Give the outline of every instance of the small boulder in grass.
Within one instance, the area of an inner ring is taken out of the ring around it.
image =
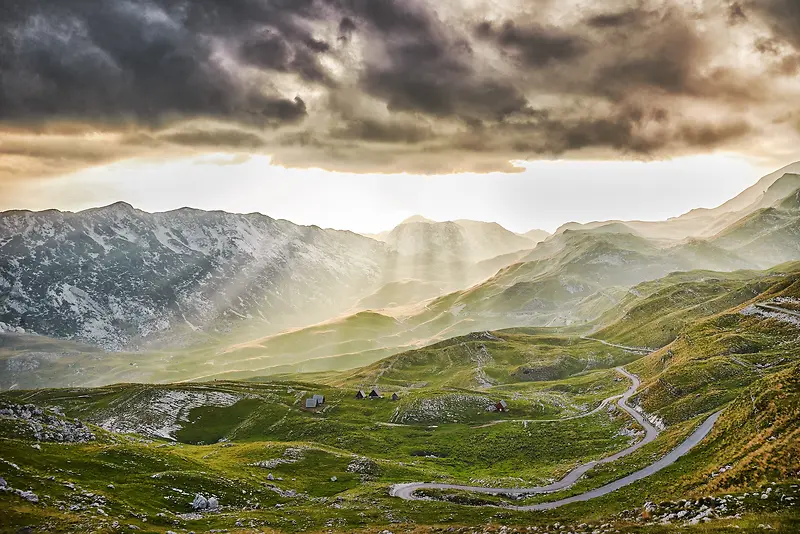
[[[208,500],[204,496],[200,494],[196,494],[196,495],[191,505],[194,510],[204,510],[208,508]]]
[[[335,476],[333,476],[330,478],[331,482],[335,482],[339,479]]]
[[[219,503],[217,498],[212,496],[208,500],[208,505],[207,509],[211,511],[215,511],[219,509]]]
[[[39,499],[37,495],[31,491],[14,490],[21,498],[22,498],[32,503],[38,503]]]

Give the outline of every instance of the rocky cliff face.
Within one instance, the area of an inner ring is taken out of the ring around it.
[[[179,331],[223,331],[247,318],[262,322],[266,329],[289,325],[301,318],[318,321],[342,310],[377,287],[389,252],[384,244],[352,233],[303,226],[257,214],[245,215],[187,209],[153,214],[139,211],[125,203],[74,213],[51,210],[42,212],[15,211],[0,213],[0,321],[4,328],[90,342],[110,350],[136,348]]]

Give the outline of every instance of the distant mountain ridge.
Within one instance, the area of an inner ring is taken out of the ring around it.
[[[471,261],[479,261],[508,253],[533,247],[535,243],[531,240],[507,230],[498,224],[463,220],[438,223],[430,222],[413,222],[400,224],[386,236],[385,242],[402,256],[431,255],[450,255],[456,258]]]
[[[374,315],[353,316],[324,327],[324,342],[314,328],[290,333],[294,340],[314,341],[313,347],[291,354],[287,350],[290,344],[283,334],[236,348],[226,354],[226,368],[241,369],[243,362],[259,368],[251,372],[262,374],[304,371],[326,371],[363,365],[400,351],[476,331],[518,327],[577,327],[591,323],[622,301],[637,284],[658,279],[671,273],[699,270],[728,272],[745,269],[758,269],[765,263],[775,264],[800,259],[800,234],[788,232],[800,219],[800,211],[786,210],[800,201],[800,190],[761,211],[768,214],[754,223],[757,230],[751,239],[687,239],[680,241],[651,239],[628,230],[628,224],[612,223],[592,229],[566,230],[537,245],[533,250],[510,255],[517,260],[499,269],[495,275],[475,285],[434,298],[400,313],[381,315],[381,321]],[[746,223],[747,217],[727,230],[738,235],[737,225]],[[769,216],[776,213],[780,216],[772,227]]]
[[[14,211],[0,213],[0,322],[42,334],[91,342],[115,351],[176,330],[228,329],[242,318],[259,318],[266,329],[287,327],[304,317],[312,323],[344,310],[349,296],[379,284],[389,252],[384,244],[347,232],[300,226],[258,214],[242,215],[185,208],[163,213],[148,214],[123,202],[75,213],[52,210],[40,212]]]
[[[797,174],[784,173],[763,183],[765,189],[733,205],[741,211],[721,212],[715,225],[723,227],[706,238],[652,237],[653,232],[634,221],[603,222],[564,228],[537,244],[494,223],[461,220],[439,223],[416,217],[392,230],[382,242],[349,232],[302,226],[258,214],[241,214],[185,209],[149,214],[122,202],[77,213],[12,211],[0,213],[0,335],[17,335],[22,330],[50,338],[81,342],[115,351],[185,350],[186,362],[206,362],[206,376],[260,366],[273,372],[307,369],[324,370],[369,363],[399,350],[473,331],[518,326],[571,326],[594,320],[622,299],[630,287],[675,271],[761,269],[800,258],[800,194]]]
[[[593,229],[613,223],[624,223],[640,234],[649,238],[679,240],[691,237],[703,238],[712,236],[728,225],[760,208],[765,207],[779,198],[788,195],[793,189],[789,184],[800,171],[800,162],[795,162],[763,177],[755,184],[738,195],[715,208],[697,208],[677,217],[670,218],[665,221],[623,221],[615,220],[584,223],[569,222],[559,227],[553,234],[557,235],[565,230],[586,229]],[[778,187],[771,189],[779,181]]]
[[[404,220],[391,230],[377,234],[367,234],[367,236],[385,242],[402,256],[414,256],[449,255],[463,261],[482,261],[506,254],[531,248],[548,237],[549,233],[542,230],[532,230],[524,234],[514,233],[495,222],[489,222],[461,219],[450,221],[437,222],[420,215],[414,215]]]

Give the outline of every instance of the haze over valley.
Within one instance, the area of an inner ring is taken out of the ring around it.
[[[349,232],[300,226],[260,214],[236,214],[189,209],[150,214],[122,202],[76,213],[11,211],[1,214],[3,299],[0,317],[9,354],[3,360],[2,387],[101,385],[117,381],[153,381],[246,377],[292,372],[342,370],[368,364],[394,353],[474,331],[515,327],[588,327],[630,295],[638,284],[679,271],[704,270],[725,271],[760,270],[800,258],[796,193],[800,186],[800,164],[793,164],[765,177],[733,199],[714,209],[695,210],[662,222],[608,221],[583,224],[565,223],[552,234],[537,230],[518,235],[495,223],[462,220],[437,222],[416,215],[380,235],[364,236]]]

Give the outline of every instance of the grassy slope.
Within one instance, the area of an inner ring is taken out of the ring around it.
[[[645,379],[641,405],[672,424],[661,438],[623,461],[596,469],[565,493],[531,498],[544,501],[597,486],[643,466],[681,440],[704,415],[727,404],[726,411],[708,440],[673,467],[608,497],[534,516],[440,503],[408,503],[388,498],[386,484],[415,480],[444,480],[495,484],[536,483],[565,472],[570,466],[620,448],[627,439],[618,432],[630,423],[617,412],[561,422],[480,426],[486,422],[516,418],[545,419],[575,415],[625,387],[607,368],[588,372],[570,366],[571,359],[605,367],[636,357],[630,352],[540,328],[476,334],[396,356],[358,371],[327,376],[330,386],[299,382],[222,382],[168,386],[121,385],[95,389],[23,391],[3,393],[5,400],[62,406],[69,416],[99,423],[116,414],[147,423],[155,394],[173,390],[238,394],[242,399],[228,407],[199,406],[188,411],[175,437],[186,444],[171,445],[97,431],[97,443],[69,445],[43,444],[39,452],[12,427],[4,426],[1,455],[10,484],[37,492],[48,506],[26,504],[14,495],[0,494],[0,504],[10,511],[3,519],[9,527],[44,522],[61,530],[98,528],[114,519],[158,532],[181,524],[195,530],[229,527],[240,517],[258,526],[289,530],[330,526],[384,525],[394,520],[434,523],[451,522],[454,514],[464,523],[573,522],[614,520],[624,532],[630,517],[623,512],[649,500],[749,491],[770,483],[797,480],[800,350],[796,325],[739,312],[752,301],[788,302],[800,296],[796,266],[785,266],[772,273],[736,273],[723,277],[702,273],[678,275],[648,287],[649,297],[637,297],[626,319],[603,332],[621,332],[630,343],[640,345],[653,338],[643,314],[650,309],[654,319],[668,311],[685,324],[672,344],[627,366]],[[745,506],[738,524],[746,529],[764,521],[789,531],[798,523],[776,503],[758,500]],[[228,510],[199,520],[180,519],[195,491],[217,494]],[[88,499],[62,486],[65,481],[77,483],[86,492],[104,495],[109,518],[85,511],[70,513],[58,509],[58,501],[76,505]],[[354,400],[354,388],[376,385],[401,392],[400,402]],[[313,391],[326,394],[327,406],[315,412],[302,409],[302,400]],[[471,389],[478,364],[498,384],[484,391]],[[518,368],[538,364],[549,371],[537,380],[519,380]],[[509,414],[486,412],[480,405],[504,397],[512,408]],[[356,456],[367,457],[368,474],[351,473],[347,468]],[[267,469],[250,464],[277,458],[293,460]],[[272,485],[306,495],[288,498],[268,489]],[[749,301],[741,301],[743,288],[763,290]],[[726,465],[734,466],[721,475],[710,476]],[[298,459],[286,450],[302,448]],[[269,472],[283,481],[267,481]],[[631,317],[643,326],[630,328]]]
[[[785,320],[752,313],[754,303],[772,302],[788,308],[800,302],[800,268],[790,263],[768,272],[682,273],[637,286],[606,319],[614,322],[594,336],[632,346],[669,344],[627,365],[643,379],[643,389],[635,401],[670,425],[657,441],[620,462],[598,468],[562,495],[540,496],[531,500],[547,500],[597,486],[640,468],[678,443],[707,413],[725,407],[726,411],[707,440],[674,466],[608,497],[536,515],[461,506],[444,502],[402,502],[386,495],[390,483],[432,479],[487,484],[530,484],[561,475],[576,463],[598,458],[624,446],[633,427],[627,418],[613,411],[561,422],[544,421],[588,411],[602,399],[625,389],[608,367],[637,358],[634,353],[578,337],[579,333],[527,328],[470,335],[392,357],[357,371],[313,376],[286,381],[156,385],[125,384],[93,389],[14,391],[0,394],[0,400],[62,406],[68,416],[100,424],[114,416],[139,425],[157,424],[163,406],[156,401],[167,392],[234,394],[239,400],[229,406],[196,406],[179,415],[178,445],[96,430],[98,441],[86,444],[42,444],[38,451],[15,421],[0,417],[0,473],[13,487],[34,490],[43,501],[33,505],[10,493],[0,493],[0,531],[12,531],[30,523],[54,531],[111,531],[112,520],[149,530],[233,528],[238,518],[259,528],[289,530],[386,526],[395,521],[429,524],[540,524],[612,521],[621,532],[634,529],[624,511],[640,507],[643,502],[753,491],[773,482],[786,485],[798,482],[800,327]],[[743,518],[689,529],[707,533],[736,521],[745,531],[765,521],[788,532],[798,526],[797,516],[776,501],[746,501]],[[223,512],[194,520],[180,517],[197,491],[220,496]],[[401,400],[356,401],[355,388],[376,386],[401,393]],[[302,408],[302,400],[314,391],[326,394],[327,406],[314,412]],[[510,413],[500,414],[483,409],[501,397],[509,402]],[[394,323],[382,316],[367,315],[371,327],[392,329]],[[347,469],[356,457],[367,457],[363,474]],[[252,464],[279,458],[290,460],[266,469]],[[483,425],[506,419],[530,419],[538,422]],[[89,505],[102,494],[105,517]],[[300,492],[300,498],[274,492],[271,487]],[[65,481],[79,485],[75,492],[64,486]],[[319,340],[332,336],[322,328]],[[726,464],[733,468],[714,476]],[[270,472],[282,481],[266,479]]]
[[[732,272],[696,271],[673,273],[663,278],[637,285],[622,300],[619,305],[605,313],[596,323],[600,325],[608,325],[595,332],[595,337],[621,344],[640,344],[647,347],[660,348],[673,341],[685,326],[696,320],[716,314],[749,301],[773,287],[783,284],[787,274],[800,273],[800,261],[778,266],[768,271],[736,271]]]
[[[561,379],[589,370],[613,367],[631,361],[635,356],[629,352],[575,336],[547,334],[539,335],[512,330],[508,331],[474,333],[399,354],[353,372],[341,374],[340,383],[377,384],[392,387],[409,387],[423,383],[430,386],[445,387],[478,388],[483,386],[535,381],[549,381]]]
[[[736,307],[690,324],[684,328],[672,343],[634,363],[630,368],[642,377],[644,387],[638,397],[644,407],[671,422],[680,421],[694,414],[709,410],[729,401],[755,380],[792,365],[800,359],[800,338],[797,325],[789,320],[748,313],[751,304],[783,298],[796,299],[800,296],[800,273],[795,271],[782,277],[760,294]]]

